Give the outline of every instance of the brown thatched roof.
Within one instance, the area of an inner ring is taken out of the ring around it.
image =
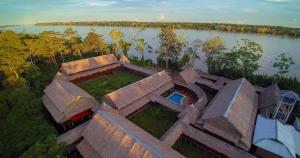
[[[162,71],[137,82],[127,86],[108,94],[104,96],[104,101],[112,106],[117,109],[119,109],[123,108],[128,105],[159,88],[171,82],[172,80],[170,76],[164,71]]]
[[[64,121],[68,118],[78,113],[97,105],[97,103],[95,99],[87,93],[72,83],[70,82],[59,79],[55,79],[50,85],[48,85],[44,91],[45,94],[42,99],[46,107],[53,117],[58,123]]]
[[[123,63],[130,63],[129,59],[124,55],[122,55],[119,61],[121,61]]]
[[[215,97],[208,106],[204,113],[201,117],[200,121],[204,122],[204,128],[226,139],[247,150],[251,147],[252,136],[257,108],[258,97],[256,93],[255,89],[246,79],[242,78],[243,79],[234,80],[229,83],[223,88],[219,91]]]
[[[194,83],[201,78],[200,77],[198,74],[192,67],[188,66],[184,68],[179,74],[184,81],[189,84],[193,84]]]
[[[280,91],[279,87],[275,84],[276,85],[271,85],[264,89],[264,91],[260,94],[259,103],[259,108],[267,108],[265,107],[276,105],[277,103],[280,98]]]
[[[165,145],[157,139],[152,136],[119,114],[106,112],[102,111],[98,111],[93,117],[88,126],[83,133],[83,140],[77,147],[79,151],[83,157],[88,157],[92,156],[115,158],[156,158],[162,158],[166,157],[175,158],[182,158],[184,157],[171,148]]]
[[[107,54],[109,55],[104,55],[96,57],[89,58],[80,60],[63,63],[61,67],[61,71],[69,75],[71,74],[75,74],[76,73],[81,72],[98,68],[116,63],[118,62],[114,55],[112,54]]]

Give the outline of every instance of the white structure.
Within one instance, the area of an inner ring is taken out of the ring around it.
[[[278,102],[273,115],[273,118],[278,120],[284,123],[286,123],[297,101],[300,101],[298,94],[295,93],[291,91],[282,91],[280,100]]]
[[[257,118],[256,124],[253,141],[253,144],[260,148],[261,148],[274,154],[285,158],[296,158],[296,154],[297,155],[299,156],[300,152],[300,132],[296,131],[294,127],[289,125],[286,125],[277,120],[271,119],[266,118],[261,115],[258,115]]]
[[[293,125],[294,125],[295,129],[299,131],[300,131],[300,118],[296,117],[296,118]]]

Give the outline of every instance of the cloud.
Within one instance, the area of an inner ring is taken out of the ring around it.
[[[98,1],[92,0],[94,1],[87,1],[74,4],[77,6],[86,7],[105,7],[113,5],[119,3],[116,1]]]
[[[162,21],[165,20],[165,15],[161,14],[163,15],[158,16],[157,19],[158,21]]]
[[[280,3],[288,2],[290,0],[263,0],[267,2]]]

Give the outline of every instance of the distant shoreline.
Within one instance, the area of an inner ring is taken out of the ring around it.
[[[285,36],[297,38],[300,38],[300,28],[293,28],[278,26],[259,25],[237,24],[215,23],[197,23],[175,22],[144,22],[122,21],[114,21],[108,22],[110,21],[106,22],[57,22],[37,23],[34,25],[39,26],[109,26],[130,27],[159,28],[163,27],[167,25],[172,25],[176,29],[183,29],[206,30],[210,30],[227,32],[246,33],[265,34]]]
[[[19,25],[3,25],[1,26],[0,27],[1,28],[3,28],[16,26],[21,26]]]

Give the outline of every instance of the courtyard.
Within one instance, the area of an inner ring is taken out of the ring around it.
[[[128,117],[128,119],[152,135],[157,138],[159,138],[177,121],[177,117],[178,113],[170,110],[157,103],[149,103],[143,108],[132,115]]]
[[[136,74],[124,71],[116,71],[102,76],[101,76],[77,83],[77,87],[78,86],[94,97],[97,101],[101,102],[104,95],[112,92],[118,89],[126,86],[130,84],[138,81],[144,78],[144,77],[137,75]]]

